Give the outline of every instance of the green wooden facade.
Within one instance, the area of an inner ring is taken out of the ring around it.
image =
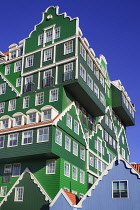
[[[51,200],[45,201],[39,190],[33,184],[30,179],[29,175],[25,174],[23,179],[17,182],[21,175],[27,167],[52,201],[61,188],[77,194],[78,197],[82,197],[119,152],[128,162],[130,154],[126,136],[126,126],[134,125],[134,115],[135,109],[122,85],[120,81],[111,81],[108,76],[106,59],[102,54],[98,59],[93,51],[89,46],[88,41],[83,36],[78,24],[79,22],[78,18],[73,19],[63,14],[58,14],[58,7],[49,7],[43,14],[42,21],[37,25],[27,38],[21,41],[19,45],[15,44],[10,45],[8,53],[1,53],[0,62],[0,165],[1,209],[10,209],[8,206],[12,205],[14,209],[35,209],[48,209],[48,204]],[[28,201],[28,197],[32,190],[39,198],[39,206],[35,208],[35,204],[32,200]],[[8,193],[7,200],[3,200]],[[23,192],[23,199],[21,195]]]

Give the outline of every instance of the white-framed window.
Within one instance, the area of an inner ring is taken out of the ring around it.
[[[9,100],[9,102],[8,111],[12,111],[16,109],[16,99],[11,99],[13,100]]]
[[[113,181],[112,184],[112,198],[128,198],[128,181],[118,180],[120,181]]]
[[[125,160],[125,151],[122,147],[122,156]]]
[[[81,170],[80,171],[80,183],[84,184],[85,174],[85,172]]]
[[[116,149],[116,142],[113,138],[113,148]]]
[[[112,145],[112,141],[113,139],[111,138],[113,137],[109,135],[109,144]]]
[[[43,45],[44,41],[44,34],[40,34],[38,37],[38,45]]]
[[[94,66],[94,73],[97,78],[98,80],[99,78],[99,70],[97,66],[95,64]]]
[[[67,136],[65,136],[65,148],[67,151],[71,151],[71,138],[70,138]]]
[[[89,165],[93,167],[94,165],[94,157],[91,153],[89,156]]]
[[[95,169],[98,169],[98,160],[95,156],[94,160],[95,158]]]
[[[6,90],[6,83],[2,83],[4,84],[0,84],[0,95],[5,94]]]
[[[80,75],[85,82],[86,82],[86,71],[80,63]]]
[[[116,126],[115,125],[114,127],[114,131],[117,136],[118,130]]]
[[[70,163],[66,162],[64,162],[64,175],[68,177],[70,177]]]
[[[48,109],[48,110],[43,111],[43,121],[48,121],[52,119],[52,109]]]
[[[15,194],[14,201],[15,201],[18,202],[16,201],[22,202],[23,200],[24,191],[24,187],[15,187]]]
[[[55,174],[56,166],[56,161],[54,160],[47,160],[46,163],[46,174]]]
[[[23,108],[29,108],[29,98],[31,97],[27,96],[23,98]]]
[[[100,91],[100,100],[103,105],[105,105],[105,98],[104,94]]]
[[[22,133],[22,144],[24,145],[28,144],[32,144],[33,138],[33,131],[31,130],[27,131],[26,131]]]
[[[6,146],[10,147],[13,147],[18,145],[18,133],[13,133],[15,134],[9,134],[8,137],[8,145]]]
[[[105,115],[105,123],[108,127],[109,121],[109,119],[107,115]]]
[[[58,28],[55,28],[55,39],[61,38],[60,37],[60,27],[56,27]]]
[[[21,85],[21,78],[22,77],[16,79],[16,87],[20,87]]]
[[[109,119],[108,124],[110,129],[112,130],[112,121],[113,120]]]
[[[68,54],[73,52],[73,41],[72,40],[65,43],[64,44],[64,55]]]
[[[93,82],[92,78],[88,75],[87,76],[87,84],[92,91],[93,89]]]
[[[88,177],[88,183],[93,184],[93,176],[89,174]]]
[[[104,87],[104,76],[103,78],[102,74],[100,74],[100,82],[103,87]]]
[[[27,68],[33,66],[34,56],[32,55],[27,57],[26,58],[26,63],[25,68]]]
[[[48,30],[50,31],[46,31],[46,43],[52,41],[53,35],[53,30]]]
[[[0,113],[4,113],[5,103],[6,102],[0,102]]]
[[[94,83],[94,93],[99,99],[99,90],[98,86]]]
[[[101,173],[102,171],[102,163],[98,158],[98,169]]]
[[[13,165],[12,176],[20,176],[21,164],[19,163],[14,163]]]
[[[83,60],[86,60],[86,51],[82,44],[80,44],[80,52],[81,56],[85,59]]]
[[[93,62],[89,55],[87,57],[87,65],[91,68],[89,69],[93,70]]]
[[[44,92],[40,92],[42,93],[37,93],[36,95],[36,99],[35,104],[38,105],[42,105],[44,102]]]
[[[77,167],[73,166],[72,166],[72,179],[76,181],[77,181],[77,173],[78,175],[77,170],[78,172]]]
[[[14,51],[10,53],[10,57],[11,59],[16,58],[16,51]]]
[[[25,84],[28,85],[33,83],[33,75],[32,75],[25,77]]]
[[[66,120],[66,126],[68,126],[71,130],[72,128],[72,116],[68,114],[67,113]]]
[[[10,64],[9,64],[5,66],[5,75],[9,75],[10,73]]]
[[[78,156],[78,144],[77,143],[73,141],[73,154],[76,156]]]
[[[18,72],[22,70],[22,60],[20,60],[16,62],[15,65],[15,72]]]
[[[72,76],[73,66],[73,62],[69,63],[68,63],[64,65],[64,81],[66,81],[71,80],[73,75]]]
[[[49,141],[49,127],[44,127],[46,128],[41,128],[36,131],[38,132],[37,139],[38,144],[40,142],[44,142]]]
[[[122,136],[122,144],[124,144],[124,136]]]
[[[4,144],[5,136],[0,136],[0,148],[4,148]]]
[[[16,126],[21,126],[22,124],[22,117],[24,116],[18,116],[14,118],[15,127]]]
[[[74,132],[79,135],[79,124],[75,119],[74,122]]]
[[[2,123],[1,128],[4,129],[9,128],[9,120],[11,119],[5,119],[1,121]]]
[[[49,101],[50,102],[58,101],[58,90],[60,89],[56,88],[58,89],[54,89],[50,90]]]
[[[113,157],[112,153],[109,153],[109,163],[111,163],[113,159]]]
[[[85,160],[85,149],[82,147],[80,147],[80,158],[81,160]]]
[[[35,123],[37,120],[37,113],[35,112],[33,113],[31,113],[27,115],[27,118],[28,124]]]
[[[104,140],[108,142],[108,134],[105,130],[104,133]]]
[[[6,196],[7,188],[7,186],[1,186],[0,197],[2,197]]]
[[[44,53],[44,62],[47,61],[52,60],[52,48],[45,50]]]
[[[58,145],[62,146],[62,132],[60,130],[56,129],[55,141]]]
[[[5,175],[8,174],[6,175],[11,174],[12,170],[12,164],[8,164],[4,165],[4,175]]]

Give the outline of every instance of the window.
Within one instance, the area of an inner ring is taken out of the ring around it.
[[[20,163],[16,163],[14,164],[13,165],[12,176],[20,176],[20,170],[21,166]]]
[[[102,163],[99,159],[98,161],[98,169],[101,173],[102,169]]]
[[[4,148],[4,144],[5,136],[0,136],[0,148]]]
[[[53,31],[51,30],[49,31],[47,31],[46,34],[46,43],[52,41],[52,39]]]
[[[64,53],[65,55],[73,52],[73,41],[69,41],[65,43],[64,44]]]
[[[78,156],[78,144],[75,142],[73,142],[73,154],[76,156]]]
[[[99,159],[95,158],[95,169],[98,169],[98,160]]]
[[[45,71],[44,74],[43,84],[43,88],[46,87],[52,86],[53,84],[52,70],[52,69]]]
[[[20,46],[19,50],[18,51],[18,56],[22,56],[23,54],[23,46]]]
[[[113,148],[116,149],[116,142],[113,138]]]
[[[99,99],[99,90],[98,86],[94,83],[94,93]]]
[[[61,38],[60,37],[60,27],[59,27],[55,29],[55,39]]]
[[[103,78],[102,74],[100,74],[100,82],[103,87],[104,87],[104,76]]]
[[[105,99],[104,95],[100,90],[100,100],[103,105],[105,105]]]
[[[82,45],[80,43],[80,52],[81,56],[85,59],[83,60],[86,60],[86,51]]]
[[[108,123],[109,120],[107,115],[105,115],[105,124],[108,125],[109,121]]]
[[[15,120],[15,126],[21,126],[22,124],[22,116],[18,116],[14,118]]]
[[[43,111],[43,121],[47,121],[52,119],[51,114],[52,116],[52,110],[50,109]]]
[[[90,154],[89,157],[89,165],[93,167],[94,165],[94,158],[92,154]]]
[[[62,132],[56,129],[56,132],[55,141],[58,145],[62,146]]]
[[[21,78],[22,77],[16,79],[16,87],[20,87],[21,85]]]
[[[88,127],[92,132],[93,126],[93,119],[89,114],[88,121]]]
[[[37,115],[36,111],[35,113],[28,114],[28,124],[35,123],[36,121],[36,113]]]
[[[2,197],[6,196],[7,186],[1,186],[0,196]]]
[[[71,139],[67,136],[65,136],[65,148],[67,151],[71,151]]]
[[[42,142],[49,141],[49,127],[45,127],[45,128],[38,129],[37,132],[38,130],[38,135],[37,142]]]
[[[55,160],[47,160],[46,163],[46,174],[55,174],[56,162]]]
[[[9,102],[8,111],[12,111],[16,109],[16,99],[11,99],[13,100],[9,100]]]
[[[8,164],[4,165],[4,173],[2,181],[2,183],[9,183],[11,178],[12,164]]]
[[[10,73],[10,64],[9,64],[5,66],[5,75],[9,75]]]
[[[74,122],[74,132],[79,135],[79,124],[75,119]]]
[[[15,187],[15,196],[14,201],[23,201],[24,187]]]
[[[52,48],[45,50],[44,53],[44,61],[52,60]]]
[[[94,67],[94,73],[97,78],[98,80],[99,78],[99,70],[95,64]]]
[[[112,153],[109,153],[109,163],[111,163],[113,159],[113,157]]]
[[[108,124],[110,129],[112,130],[112,123],[111,119],[109,119]]]
[[[15,64],[15,72],[18,72],[22,70],[22,61],[20,60],[21,61],[17,61]]]
[[[9,119],[6,119],[2,120],[2,129],[5,129],[9,127]]]
[[[80,75],[85,82],[86,82],[86,70],[82,67],[84,66],[80,65]]]
[[[64,81],[67,81],[72,79],[73,63],[72,61],[71,63],[65,64],[64,67]]]
[[[23,132],[22,135],[22,143],[23,145],[28,144],[32,144],[33,136],[33,131],[25,131],[27,132]]]
[[[82,122],[85,126],[86,124],[86,112],[83,108],[82,113]]]
[[[77,167],[73,166],[72,167],[72,179],[76,181],[77,181]]]
[[[13,147],[18,145],[18,134],[12,134],[8,135],[8,145],[6,146],[10,147]]]
[[[36,103],[35,101],[36,105],[40,105],[44,103],[44,92],[40,93],[37,93],[36,96]]]
[[[64,175],[68,177],[70,177],[70,164],[68,162],[64,162]]]
[[[23,108],[29,108],[29,96],[27,96],[23,98]]]
[[[0,84],[0,95],[5,94],[6,90],[6,83],[2,83],[4,84]]]
[[[85,160],[85,149],[82,147],[80,147],[80,159]]]
[[[68,114],[67,115],[66,120],[66,124],[71,130],[72,128],[72,117]]]
[[[112,145],[112,141],[113,139],[111,138],[113,137],[109,135],[109,144]]]
[[[84,171],[80,170],[80,183],[84,184]]]
[[[93,89],[93,81],[89,75],[87,75],[87,84],[92,91]]]
[[[93,184],[93,176],[89,174],[88,179],[88,183]]]
[[[44,34],[40,34],[38,37],[38,45],[43,45],[44,41]]]
[[[89,69],[93,70],[93,62],[89,55],[87,57],[87,65],[91,68]]]
[[[52,89],[54,90],[50,90],[50,94],[49,101],[50,102],[58,101],[58,89]]]
[[[33,64],[34,56],[32,55],[26,58],[26,63],[25,68],[27,68],[33,66]]]
[[[115,198],[128,198],[128,181],[113,181],[112,186],[112,197]]]
[[[10,53],[10,55],[11,59],[16,58],[16,51],[14,51]]]
[[[108,134],[105,130],[104,133],[104,140],[108,142]]]
[[[5,103],[6,102],[1,102],[0,105],[0,113],[4,113]]]

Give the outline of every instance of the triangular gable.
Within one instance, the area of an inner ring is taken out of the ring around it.
[[[30,171],[27,167],[24,172],[23,172],[15,183],[6,195],[2,201],[1,200],[0,207],[1,207],[5,201],[7,201],[9,195],[10,197],[10,195],[15,188],[20,182],[23,178],[25,173],[29,173],[30,175],[30,177],[40,190],[41,193],[45,196],[45,200],[51,202],[52,201],[49,196],[43,188],[35,177]]]

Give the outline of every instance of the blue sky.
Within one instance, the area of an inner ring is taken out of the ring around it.
[[[84,35],[88,40],[90,45],[94,50],[97,57],[101,54],[105,56],[108,63],[108,69],[111,80],[115,80],[120,79],[127,92],[131,99],[132,103],[134,103],[136,107],[136,125],[127,128],[127,135],[131,156],[131,161],[140,163],[140,154],[139,150],[140,146],[140,120],[138,120],[140,117],[140,95],[138,94],[139,88],[139,81],[140,71],[139,67],[140,47],[140,0],[118,0],[114,1],[110,0],[77,0],[73,1],[55,0],[42,0],[38,1],[26,0],[22,1],[16,0],[11,1],[1,1],[0,8],[1,23],[0,38],[0,51],[4,52],[8,51],[8,47],[10,44],[17,43],[24,38],[28,37],[29,33],[33,30],[34,26],[40,22],[42,18],[42,13],[50,6],[59,6],[59,13],[66,12],[68,16],[75,17],[79,17],[80,23],[80,27]]]

